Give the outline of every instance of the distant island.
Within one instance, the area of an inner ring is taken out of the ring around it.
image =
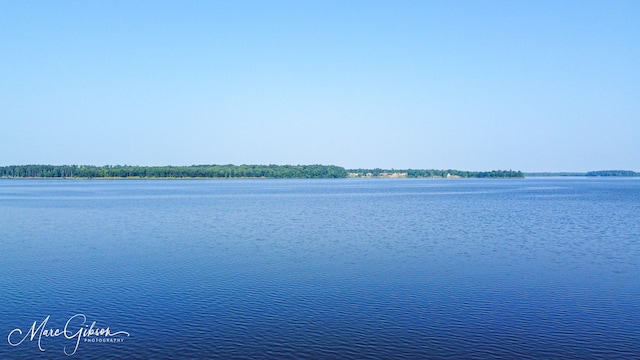
[[[554,177],[560,176],[597,177],[639,177],[640,173],[628,170],[598,170],[600,171],[578,172],[548,172],[526,173],[525,174],[526,177]]]
[[[0,167],[0,178],[67,178],[90,179],[166,179],[211,178],[521,178],[525,175],[521,171],[503,170],[496,170],[481,172],[474,171],[407,169],[403,170],[391,169],[347,169],[333,165],[227,165],[157,166],[108,165],[104,166],[82,165],[17,165]]]
[[[640,176],[640,173],[628,170],[603,170],[599,171],[591,171],[586,173],[586,176],[606,176],[627,177],[631,177]]]

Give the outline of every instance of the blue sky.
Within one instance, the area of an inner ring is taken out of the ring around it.
[[[163,165],[219,164],[333,164],[351,168],[424,168],[473,170],[514,169],[525,171],[582,171],[602,169],[640,169],[640,1],[102,1],[1,1],[0,9],[0,165],[24,164]]]

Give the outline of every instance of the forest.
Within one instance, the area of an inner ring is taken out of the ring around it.
[[[160,166],[108,165],[104,166],[82,165],[21,165],[0,167],[0,177],[7,178],[140,178],[148,179],[159,178],[335,178],[358,177],[386,177],[431,178],[436,177],[449,178],[521,178],[525,176],[521,171],[503,170],[496,170],[483,172],[452,170],[431,170],[409,169],[405,170],[365,169],[352,169],[348,170],[342,167],[331,165],[233,165],[222,165]]]
[[[419,178],[499,178],[523,178],[524,174],[520,171],[506,170],[478,171],[465,171],[449,169],[450,170],[444,170],[408,169],[402,170],[392,169],[357,169],[347,170],[352,177],[396,177]]]
[[[0,177],[19,178],[343,178],[348,175],[344,168],[336,166],[314,165],[205,165],[179,166],[141,166],[119,165],[112,166],[70,165],[23,165],[0,167]]]
[[[640,173],[628,170],[602,170],[600,171],[591,171],[586,173],[586,176],[612,176],[631,177],[640,176]]]

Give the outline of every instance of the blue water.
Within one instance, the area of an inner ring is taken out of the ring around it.
[[[0,359],[51,359],[66,358],[99,359],[629,359],[640,358],[640,179],[543,178],[510,180],[428,179],[252,180],[111,181],[107,180],[0,180]],[[83,328],[81,319],[119,335],[90,335],[80,338],[50,335],[70,322],[68,336]],[[28,336],[33,324],[37,330],[32,341]],[[43,328],[52,332],[37,340]]]

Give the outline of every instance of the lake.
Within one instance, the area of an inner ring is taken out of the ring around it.
[[[640,358],[640,178],[529,178],[491,180],[487,179],[183,180],[0,180],[0,359],[149,359],[623,359]]]

